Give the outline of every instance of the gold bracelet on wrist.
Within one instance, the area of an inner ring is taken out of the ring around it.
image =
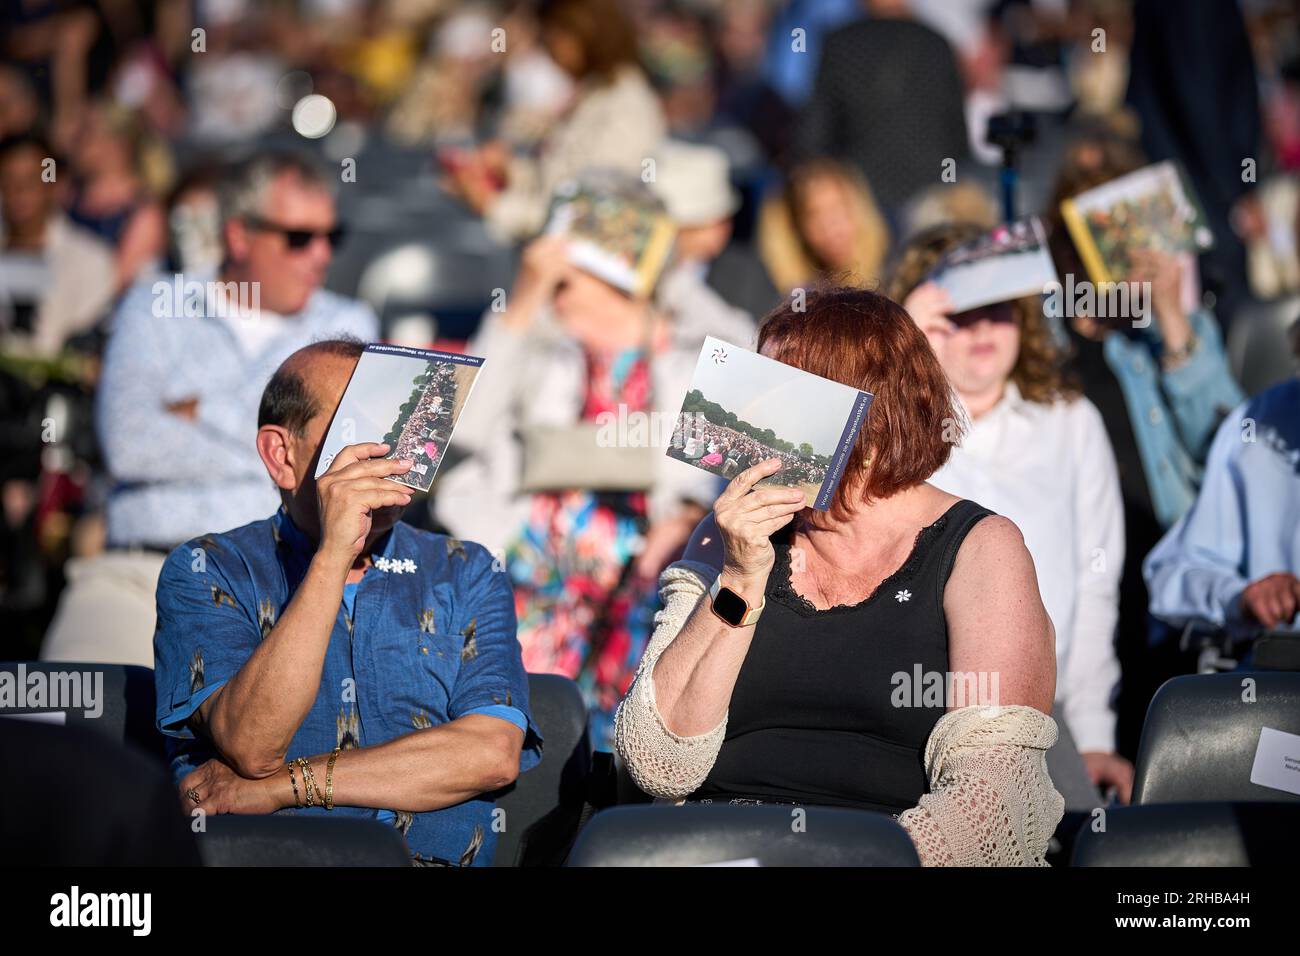
[[[302,806],[297,783],[294,772],[294,761],[289,761],[287,765],[290,780],[293,788],[294,798],[294,803],[295,807],[301,808]]]
[[[304,787],[306,794],[306,806],[310,807],[323,802],[320,798],[320,793],[315,781],[314,773],[307,758],[303,757],[297,761],[303,773]]]
[[[326,810],[332,810],[334,805],[333,802],[333,790],[332,775],[335,762],[341,751],[341,748],[336,747],[331,754],[327,763],[326,783],[324,799],[324,805]]]

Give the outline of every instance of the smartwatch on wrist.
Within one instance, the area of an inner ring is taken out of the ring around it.
[[[751,607],[742,596],[730,588],[722,586],[720,574],[715,580],[710,590],[710,602],[713,613],[725,623],[734,628],[749,626],[757,622],[765,606],[765,595],[758,607]]]

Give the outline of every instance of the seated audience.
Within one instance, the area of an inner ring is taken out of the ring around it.
[[[508,785],[540,759],[541,741],[529,718],[527,679],[521,665],[510,584],[483,547],[418,530],[398,520],[414,491],[386,477],[408,473],[411,460],[383,458],[388,445],[360,444],[343,448],[320,479],[313,478],[324,436],[365,345],[356,341],[328,340],[298,350],[273,374],[260,403],[255,448],[282,501],[274,516],[187,542],[168,555],[159,580],[155,673],[158,729],[171,736],[172,767],[184,805],[211,813],[332,812],[383,819],[404,832],[417,864],[487,865],[495,844],[492,792]]]
[[[1117,644],[1124,679],[1118,703],[1120,748],[1134,755],[1151,695],[1166,680],[1187,667],[1167,629],[1148,615],[1149,600],[1140,561],[1193,503],[1213,433],[1224,415],[1244,399],[1228,363],[1217,322],[1200,301],[1191,259],[1155,254],[1127,279],[1150,284],[1143,317],[1131,309],[1101,309],[1104,287],[1096,287],[1097,308],[1091,311],[1073,302],[1059,317],[1068,345],[1067,371],[1101,413],[1118,466],[1125,521],[1125,562],[1120,584],[1120,628]],[[1085,127],[1068,146],[1045,218],[1052,255],[1063,287],[1090,280],[1061,218],[1060,201],[1143,166],[1144,160],[1128,139],[1104,126]]]
[[[1228,628],[1243,637],[1263,629],[1295,628],[1300,602],[1300,419],[1300,378],[1294,377],[1247,400],[1223,421],[1212,444],[1200,493],[1191,508],[1148,555],[1143,569],[1151,596],[1151,613],[1178,626],[1195,621]],[[1291,327],[1293,352],[1300,358],[1300,325]]]
[[[1072,347],[1071,369],[1081,378],[1085,393],[1102,411],[1121,464],[1126,497],[1144,503],[1143,508],[1163,529],[1174,523],[1192,503],[1214,428],[1243,397],[1227,364],[1221,334],[1212,314],[1202,306],[1189,261],[1154,252],[1126,280],[1149,283],[1150,298],[1141,317],[1132,307],[1123,315],[1088,314],[1073,303],[1061,318]],[[1046,215],[1052,254],[1062,283],[1081,284],[1090,278],[1065,228],[1059,209],[1061,201],[1135,170],[1143,163],[1130,144],[1114,137],[1095,135],[1078,138],[1068,149]]]
[[[925,865],[1040,865],[1064,805],[1046,770],[1045,753],[1058,736],[1051,716],[1056,671],[1051,623],[1040,599],[1032,560],[1014,523],[925,481],[951,454],[943,429],[957,415],[948,382],[924,336],[901,307],[875,292],[841,289],[809,293],[804,313],[787,304],[773,313],[759,331],[760,353],[875,395],[829,512],[805,511],[802,491],[753,486],[777,470],[780,462],[770,459],[734,477],[692,537],[683,560],[663,572],[659,623],[616,718],[617,749],[639,788],[658,797],[716,802],[831,805],[894,813],[912,837]]]
[[[70,220],[61,210],[57,162],[47,141],[32,135],[17,135],[0,141],[0,359],[0,501],[0,610],[14,614],[5,618],[7,656],[30,656],[47,620],[45,608],[56,576],[49,573],[62,562],[52,529],[62,517],[54,491],[69,492],[71,483],[58,479],[78,423],[88,417],[91,404],[94,332],[111,307],[115,286],[112,248]]]
[[[905,248],[890,289],[929,340],[971,423],[968,432],[930,483],[949,492],[976,500],[1017,523],[1033,558],[1042,599],[1056,630],[1057,705],[1094,783],[1116,787],[1126,803],[1134,776],[1131,764],[1116,753],[1116,719],[1111,703],[1121,673],[1113,644],[1118,616],[1118,585],[1124,561],[1124,522],[1115,460],[1100,414],[1092,403],[1065,385],[1040,298],[1035,296],[954,315],[950,295],[934,283],[923,281],[947,251],[986,233],[980,225],[937,226],[918,235]]]
[[[316,339],[347,333],[368,340],[377,336],[377,321],[369,307],[321,289],[339,232],[329,181],[313,166],[291,155],[265,154],[234,169],[222,187],[224,259],[219,271],[142,279],[124,298],[113,318],[97,400],[98,431],[112,484],[107,503],[107,553],[68,562],[68,583],[42,649],[43,659],[151,664],[155,585],[165,556],[179,542],[213,528],[224,530],[244,524],[272,510],[276,500],[251,444],[262,387],[285,356]]]
[[[541,38],[549,57],[573,79],[576,89],[567,108],[542,138],[536,157],[513,156],[497,141],[458,156],[447,169],[450,187],[476,212],[483,216],[490,231],[501,240],[523,240],[536,234],[545,224],[548,202],[556,186],[589,168],[613,168],[636,174],[668,131],[661,106],[637,60],[637,38],[635,29],[616,0],[544,0],[536,6]]]

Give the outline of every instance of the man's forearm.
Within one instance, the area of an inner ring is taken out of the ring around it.
[[[332,780],[332,801],[334,805],[364,807],[416,813],[440,809],[507,786],[517,777],[524,732],[511,723],[486,715],[472,715],[432,728],[416,731],[381,744],[342,751],[336,759],[332,775],[328,774],[329,753],[308,757],[318,790],[324,796],[328,780]],[[263,782],[272,788],[279,806],[294,806],[294,792],[288,774],[281,765],[278,772]],[[305,785],[299,767],[294,770],[301,802],[306,803]]]
[[[310,563],[306,576],[278,622],[238,672],[213,698],[208,714],[199,713],[210,738],[233,769],[247,777],[267,776],[280,768],[295,733],[317,699],[325,656],[342,598],[347,569],[334,566],[319,555]]]

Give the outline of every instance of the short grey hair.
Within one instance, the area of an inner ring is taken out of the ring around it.
[[[218,198],[222,224],[231,220],[258,216],[262,212],[271,183],[286,173],[292,174],[304,185],[332,193],[333,183],[316,163],[303,155],[291,152],[263,152],[235,165],[225,175],[218,187]]]

